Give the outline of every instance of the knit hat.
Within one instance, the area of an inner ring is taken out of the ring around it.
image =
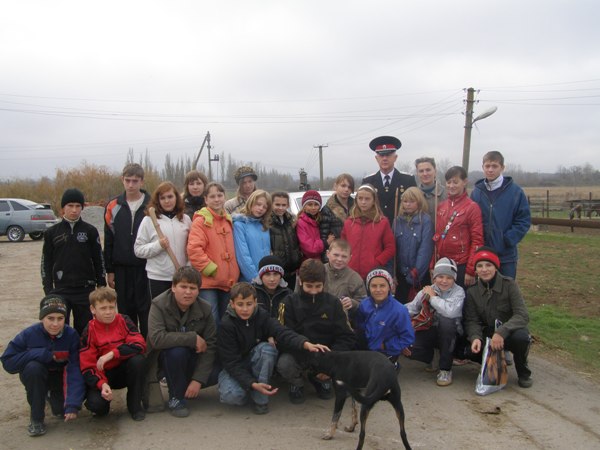
[[[318,203],[320,208],[322,205],[322,200],[321,196],[318,191],[314,190],[307,190],[302,197],[302,208],[305,208],[304,207],[308,202],[313,201]]]
[[[238,185],[243,178],[248,176],[252,177],[254,181],[257,181],[258,177],[256,173],[252,167],[247,166],[243,166],[241,167],[240,167],[235,171],[234,176],[235,180]]]
[[[62,297],[55,294],[51,294],[46,296],[41,300],[40,304],[40,308],[39,319],[42,320],[46,316],[53,313],[58,313],[63,314],[66,318],[67,312],[67,308],[65,300]]]
[[[283,263],[279,257],[273,255],[269,255],[262,258],[259,263],[259,270],[258,274],[260,279],[264,274],[274,272],[279,273],[283,278],[284,274]]]
[[[483,246],[477,249],[474,256],[474,265],[476,266],[478,262],[483,261],[487,261],[492,263],[496,268],[498,270],[500,266],[500,262],[499,258],[493,249],[489,247]]]
[[[456,281],[457,277],[457,266],[455,261],[449,258],[443,257],[438,260],[435,265],[433,272],[433,279],[440,275],[447,275],[451,277]]]
[[[372,279],[376,277],[381,277],[385,279],[388,283],[390,287],[390,290],[393,290],[394,286],[394,282],[393,278],[390,273],[383,269],[375,269],[368,273],[368,274],[366,278],[366,285],[369,290],[369,286]]]
[[[64,208],[65,205],[71,203],[80,203],[83,209],[85,202],[83,193],[79,190],[75,188],[71,188],[66,190],[63,194],[61,201],[61,208]]]

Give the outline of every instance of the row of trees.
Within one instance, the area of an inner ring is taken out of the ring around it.
[[[105,167],[83,162],[80,166],[69,170],[57,169],[54,178],[44,177],[37,179],[17,179],[0,181],[0,197],[26,198],[38,202],[51,203],[56,210],[63,192],[70,187],[77,187],[83,191],[88,201],[94,203],[102,203],[121,192],[123,188],[120,179],[120,173]],[[218,164],[213,172],[213,179],[222,183],[232,195],[236,188],[234,174],[238,167],[245,165],[252,166],[259,176],[258,186],[269,191],[279,190],[294,191],[298,190],[299,180],[298,176],[268,168],[259,163],[234,159],[230,154],[220,153]],[[542,174],[523,171],[519,166],[508,166],[506,173],[514,177],[519,184],[526,187],[545,186],[583,186],[600,185],[600,171],[595,169],[589,163],[582,166],[560,167],[555,174]],[[158,169],[146,152],[136,156],[131,148],[124,163],[137,162],[143,166],[145,171],[145,189],[151,193],[162,180],[171,180],[181,191],[186,173],[192,169],[193,161],[190,157],[174,160],[167,153],[162,169]],[[449,160],[443,159],[437,163],[440,179],[451,164]],[[484,176],[481,171],[473,171],[469,173],[469,180],[476,180]],[[334,181],[334,177],[329,177],[324,180],[324,189],[330,189]],[[410,164],[403,162],[398,169],[409,172],[413,171]],[[315,188],[319,186],[319,180],[314,176],[309,178],[310,184]],[[197,168],[208,176],[208,170],[203,164]],[[360,182],[361,177],[355,177],[356,181]]]

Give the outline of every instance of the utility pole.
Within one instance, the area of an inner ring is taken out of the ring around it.
[[[467,93],[466,108],[465,117],[463,153],[462,166],[468,174],[470,153],[471,138],[471,134],[473,125],[473,117],[474,95],[475,89],[471,87],[467,89]]]
[[[219,155],[218,154],[213,157],[211,155],[211,151],[212,147],[210,143],[210,135],[207,131],[207,140],[208,160],[208,168],[209,174],[208,179],[212,181],[213,180],[212,173],[212,162],[217,161],[218,163],[219,159]]]
[[[323,156],[322,151],[323,147],[328,147],[328,145],[316,145],[312,147],[314,148],[318,148],[319,150],[319,156],[320,176],[320,185],[319,189],[322,190],[324,189],[323,184],[324,180],[323,175]]]
[[[197,170],[199,160],[205,145],[207,146],[208,152],[208,169],[209,173],[207,178],[212,181],[213,180],[212,175],[212,167],[211,162],[219,162],[220,159],[218,154],[211,158],[211,151],[212,147],[210,143],[211,136],[209,131],[207,131],[206,135],[202,143],[198,154],[194,161],[192,168]]]

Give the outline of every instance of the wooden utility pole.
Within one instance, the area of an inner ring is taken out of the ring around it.
[[[320,182],[319,189],[322,190],[324,189],[323,185],[324,181],[323,174],[323,156],[322,151],[323,147],[328,147],[328,145],[315,145],[314,148],[318,148],[319,150],[319,156],[320,176]]]
[[[465,117],[465,125],[463,151],[462,166],[468,174],[469,166],[470,151],[471,141],[471,135],[473,124],[473,117],[474,95],[475,89],[471,87],[467,89],[467,95]]]

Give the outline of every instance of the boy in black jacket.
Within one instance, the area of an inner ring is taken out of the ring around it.
[[[312,352],[329,350],[326,346],[309,342],[306,338],[283,326],[264,309],[258,306],[255,288],[248,283],[242,282],[232,286],[230,303],[222,320],[217,339],[218,352],[223,368],[219,375],[219,384],[220,402],[237,406],[247,404],[248,396],[252,398],[256,415],[268,413],[268,397],[277,393],[278,389],[269,384],[278,355],[278,349],[267,340],[274,336],[278,346],[299,351],[303,349]]]
[[[273,255],[269,255],[262,258],[259,263],[259,268],[258,277],[253,280],[252,284],[256,291],[258,304],[266,310],[273,318],[277,318],[280,303],[292,292],[284,278],[285,273],[282,260],[278,257]]]
[[[46,295],[51,293],[60,295],[67,303],[66,323],[68,323],[71,310],[73,314],[73,326],[80,335],[92,317],[89,307],[89,294],[98,286],[106,286],[104,263],[99,235],[95,227],[81,219],[81,214],[85,202],[83,193],[77,189],[67,189],[63,194],[61,201],[61,207],[63,211],[63,220],[49,228],[44,234],[44,243],[42,252],[41,273],[43,288]]]
[[[336,351],[345,351],[354,350],[356,343],[356,337],[349,323],[341,302],[334,296],[323,291],[326,277],[325,267],[321,261],[309,259],[302,263],[299,273],[301,293],[295,293],[286,298],[280,306],[279,313],[279,321],[284,325],[305,336],[312,342],[318,342]],[[281,355],[277,364],[277,370],[290,384],[289,398],[292,403],[298,404],[304,402],[304,394],[303,390],[304,382],[302,374],[309,366],[307,355],[299,352],[289,352]],[[309,379],[316,389],[319,398],[328,399],[332,397],[331,379],[326,374],[310,374]]]

